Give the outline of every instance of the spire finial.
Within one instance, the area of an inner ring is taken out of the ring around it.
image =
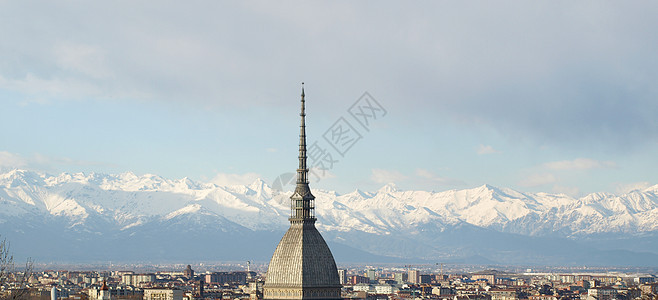
[[[302,82],[302,92],[301,97],[302,95],[302,102],[304,99],[305,94],[304,91],[304,82]]]

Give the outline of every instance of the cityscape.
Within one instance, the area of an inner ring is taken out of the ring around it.
[[[0,0],[0,300],[658,300],[658,102],[658,17],[658,2],[625,2],[491,1],[487,2],[301,1],[77,1],[45,2]]]
[[[658,294],[658,283],[655,275],[637,270],[606,270],[602,268],[582,268],[563,269],[553,268],[504,270],[488,269],[484,266],[448,265],[438,263],[433,265],[370,266],[363,265],[338,268],[342,299],[383,299],[510,300],[524,299],[535,300],[557,300],[561,299],[584,300],[606,300],[655,299]],[[195,267],[178,265],[138,267],[152,271],[118,270],[118,266],[100,271],[42,270],[33,272],[27,280],[31,288],[20,295],[33,299],[147,299],[262,299],[265,264],[252,264],[245,262],[208,267],[203,264]],[[6,284],[9,295],[4,298],[13,299],[11,295],[18,295],[22,291],[11,287],[13,283],[9,280]]]

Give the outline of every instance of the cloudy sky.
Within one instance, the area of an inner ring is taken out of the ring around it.
[[[658,184],[658,17],[657,1],[540,1],[368,2],[340,1],[313,2],[127,1],[0,1],[0,169],[24,168],[49,172],[85,172],[153,174],[225,184],[248,183],[259,177],[269,183],[296,168],[301,81],[306,86],[309,144],[313,144],[317,179],[312,176],[312,187],[348,192],[357,189],[373,191],[392,181],[401,189],[443,190],[468,188],[486,184],[531,192],[557,192],[576,196],[598,191],[617,192]]]

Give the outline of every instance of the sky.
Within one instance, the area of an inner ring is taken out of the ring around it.
[[[658,33],[658,3],[653,1],[422,1],[412,2],[362,1],[0,1],[0,171],[18,168],[50,173],[78,172],[154,174],[173,179],[187,178],[224,185],[252,183],[257,177],[272,185],[296,172],[301,83],[305,81],[308,144],[313,146],[311,187],[344,193],[356,190],[375,191],[392,182],[401,190],[443,190],[471,188],[485,184],[528,192],[563,193],[577,198],[594,192],[622,193],[658,184]]]

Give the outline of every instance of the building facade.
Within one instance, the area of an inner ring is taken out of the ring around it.
[[[204,275],[205,282],[214,284],[237,283],[244,284],[248,282],[248,278],[254,278],[258,273],[251,271],[243,272],[245,271],[237,271],[235,272],[215,272]]]
[[[419,280],[419,276],[420,274],[418,270],[410,270],[408,273],[408,282],[414,284],[420,283]]]
[[[187,265],[186,269],[183,272],[184,277],[190,279],[194,277],[194,272],[192,268],[191,269],[191,265]]]
[[[154,288],[152,289],[144,289],[144,295],[143,300],[183,300],[183,291],[179,289],[164,289]]]
[[[127,285],[135,285],[133,286],[139,285],[143,283],[149,283],[153,282],[157,279],[156,278],[155,274],[151,273],[147,274],[124,274],[120,277],[122,278],[121,283]]]
[[[339,279],[340,284],[346,284],[347,282],[347,270],[343,269],[339,269],[338,271]]]

